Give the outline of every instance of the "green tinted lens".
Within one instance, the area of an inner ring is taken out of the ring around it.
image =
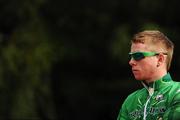
[[[144,58],[145,58],[144,54],[140,52],[136,53],[134,53],[131,55],[134,60],[140,60]]]
[[[134,60],[138,60],[137,61],[149,56],[154,56],[159,54],[155,52],[135,52],[133,53],[129,53],[130,57],[134,59]]]

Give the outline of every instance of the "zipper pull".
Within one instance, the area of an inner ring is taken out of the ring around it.
[[[150,87],[148,91],[149,91],[149,95],[152,96],[154,92],[154,88],[152,88]]]

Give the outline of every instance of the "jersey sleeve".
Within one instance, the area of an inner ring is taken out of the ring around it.
[[[172,102],[170,107],[168,108],[163,117],[164,119],[162,120],[180,120],[180,92],[178,91],[175,96]]]
[[[134,92],[127,97],[122,105],[122,106],[118,115],[117,120],[130,120],[129,111],[129,109],[132,109],[130,108],[134,106],[131,106],[131,103],[134,103],[131,101],[134,101],[137,91]]]
[[[122,106],[118,115],[117,120],[128,120],[128,115],[126,107],[126,102],[124,102]]]

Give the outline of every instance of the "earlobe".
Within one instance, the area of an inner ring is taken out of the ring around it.
[[[161,66],[160,65],[159,61],[157,64],[157,67]]]

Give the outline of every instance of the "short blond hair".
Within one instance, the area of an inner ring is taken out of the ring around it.
[[[157,30],[148,30],[140,32],[136,34],[135,34],[132,40],[131,39],[131,43],[137,43],[150,44],[149,48],[150,46],[151,48],[151,45],[155,46],[155,47],[163,50],[157,52],[165,52],[167,53],[167,61],[166,59],[167,66],[167,70],[169,70],[171,65],[172,57],[173,57],[174,45],[172,41],[166,36],[161,32]],[[158,51],[154,51],[156,52]]]

